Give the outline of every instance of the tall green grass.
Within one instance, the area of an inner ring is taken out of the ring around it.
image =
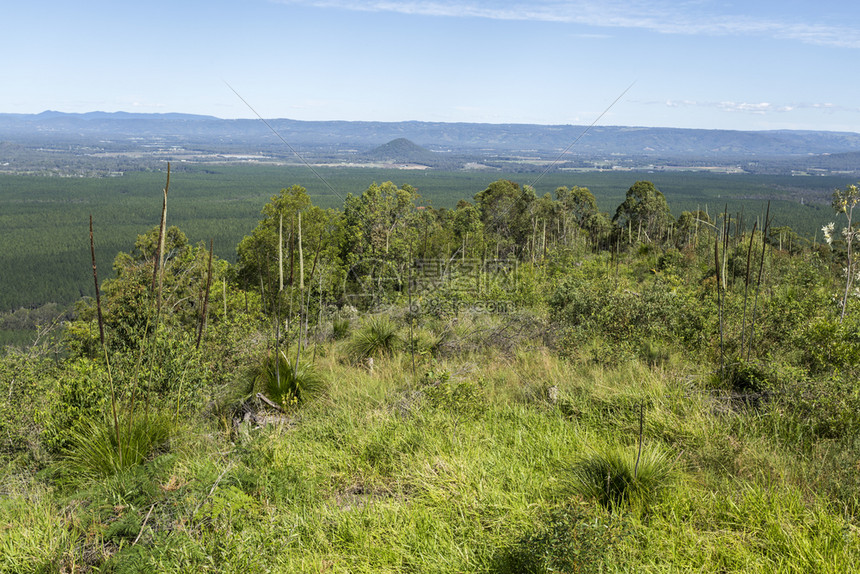
[[[161,414],[141,412],[133,415],[129,413],[129,420],[124,418],[119,426],[115,427],[113,421],[105,418],[92,418],[82,419],[70,432],[70,445],[63,454],[62,467],[66,475],[75,480],[93,480],[105,478],[141,464],[158,449],[166,444],[175,426],[170,417]]]

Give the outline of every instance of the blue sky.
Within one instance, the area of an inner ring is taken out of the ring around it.
[[[49,109],[69,112],[104,111],[175,112],[206,114],[225,118],[256,117],[226,85],[227,81],[264,117],[309,120],[411,120],[507,123],[590,124],[632,84],[598,124],[739,129],[806,129],[860,132],[860,5],[842,0],[797,1],[537,0],[460,0],[362,1],[344,0],[78,1],[13,0],[4,6],[0,51],[3,56],[0,113],[36,113]]]

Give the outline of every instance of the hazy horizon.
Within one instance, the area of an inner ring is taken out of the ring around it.
[[[782,129],[860,132],[860,77],[855,73],[860,52],[860,5],[831,0],[813,3],[791,0],[736,3],[711,0],[678,3],[667,0],[412,0],[397,2],[374,0],[230,0],[174,2],[156,0],[146,5],[95,0],[81,4],[46,0],[14,3],[3,10],[8,27],[0,42],[6,57],[0,112],[34,114],[50,108],[77,114],[93,110],[161,113],[171,110],[226,119],[287,118],[303,121],[409,121],[560,125],[601,125],[756,131]]]
[[[598,123],[594,125],[579,123],[561,123],[555,124],[532,122],[507,122],[451,121],[427,120],[417,118],[404,120],[354,120],[333,118],[329,119],[308,120],[286,117],[265,117],[264,121],[324,122],[363,123],[408,123],[453,124],[501,125],[535,125],[545,127],[578,127],[594,129],[603,128],[644,129],[671,129],[713,131],[733,131],[746,132],[779,131],[823,132],[860,134],[860,130],[816,129],[769,128],[760,129],[706,128],[685,127],[608,124]],[[79,112],[72,112],[54,109],[45,109],[40,112],[30,113],[16,113],[0,112],[1,115],[38,116],[45,114],[58,114],[82,116],[99,114],[110,115],[178,116],[193,116],[223,121],[261,121],[259,117],[226,118],[213,115],[179,111],[167,111],[149,112],[122,110],[111,111],[99,110],[94,110]]]

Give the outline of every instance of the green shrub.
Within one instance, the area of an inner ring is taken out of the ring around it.
[[[104,417],[82,420],[69,433],[69,445],[65,450],[62,460],[63,472],[72,479],[103,479],[143,463],[154,451],[165,444],[173,431],[173,424],[170,417],[151,413],[147,415],[138,412],[129,419],[121,416],[116,427],[112,418]]]
[[[596,573],[605,571],[613,551],[624,535],[624,528],[619,520],[607,520],[589,515],[581,505],[571,503],[551,511],[536,531],[524,537],[512,548],[498,555],[489,571],[494,574]]]
[[[611,447],[604,450],[596,450],[576,464],[572,469],[574,489],[584,497],[594,499],[611,511],[622,505],[637,503],[646,507],[657,500],[661,493],[668,487],[672,473],[672,464],[666,452],[653,447],[644,448],[637,463],[637,447]]]
[[[757,361],[750,361],[736,357],[724,366],[722,374],[717,371],[716,375],[721,386],[725,386],[732,391],[740,393],[758,393],[775,387],[774,375],[768,370],[764,364]]]
[[[350,328],[350,320],[347,318],[334,318],[332,325],[332,338],[335,340],[340,340],[345,338],[348,336]]]
[[[282,350],[276,357],[271,355],[267,356],[262,363],[252,373],[252,378],[255,387],[261,390],[268,398],[285,407],[301,404],[313,396],[322,392],[326,386],[325,380],[315,369],[311,363],[299,363],[297,369]]]
[[[436,357],[450,338],[450,332],[446,330],[438,334],[430,330],[418,327],[412,333],[410,346],[416,355]]]
[[[398,349],[402,342],[397,325],[387,316],[381,315],[369,318],[350,339],[346,348],[347,353],[353,361],[358,362],[374,357],[390,356]]]
[[[650,365],[655,366],[662,366],[667,364],[672,356],[669,348],[665,343],[646,340],[641,345],[639,354],[640,358]]]
[[[0,407],[0,455],[11,455],[26,451],[39,442],[39,431],[34,415],[55,375],[55,368],[52,361],[44,360],[29,360],[22,356],[11,354],[6,356],[0,356]]]
[[[680,340],[694,347],[701,343],[705,319],[701,303],[678,287],[664,282],[648,283],[633,287],[615,287],[611,281],[605,278],[593,281],[572,275],[563,281],[550,298],[549,303],[557,321],[569,329],[573,329],[590,336],[600,336],[612,342]]]
[[[428,403],[433,407],[460,414],[478,414],[484,408],[484,403],[482,386],[480,381],[462,380],[452,380],[449,372],[445,371],[440,372],[428,371],[424,376],[421,382],[421,390]]]
[[[137,393],[148,393],[150,401],[162,401],[163,406],[174,408],[197,407],[206,397],[206,390],[210,387],[212,382],[209,376],[208,356],[196,349],[194,335],[177,329],[163,329],[147,341],[142,358],[140,349],[119,351],[111,354],[111,368],[118,386],[127,397],[132,391],[131,385],[137,380]]]
[[[835,318],[827,319],[820,319],[812,322],[799,332],[798,339],[795,343],[801,351],[801,361],[811,374],[823,374],[856,373],[860,367],[860,321],[855,317],[850,316],[840,323]]]
[[[110,385],[106,369],[101,363],[90,359],[80,358],[67,363],[53,383],[53,392],[46,397],[45,406],[36,413],[36,421],[42,428],[42,441],[47,450],[55,453],[63,451],[69,444],[70,436],[69,431],[81,422],[101,417],[110,404]]]

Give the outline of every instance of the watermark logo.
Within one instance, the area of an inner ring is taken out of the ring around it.
[[[418,292],[437,292],[444,289],[448,293],[470,296],[480,296],[491,291],[506,293],[516,293],[517,263],[516,259],[498,259],[484,260],[477,258],[456,258],[452,259],[417,259],[414,266],[412,280]]]
[[[418,258],[410,265],[406,263],[398,264],[378,258],[369,258],[357,262],[348,269],[343,282],[343,293],[347,302],[358,307],[376,307],[384,303],[389,303],[410,291],[414,300],[412,312],[439,314],[466,311],[477,313],[507,313],[513,309],[513,302],[504,300],[514,295],[517,289],[517,263],[515,259],[445,258]]]
[[[424,314],[437,316],[446,315],[457,315],[463,312],[474,314],[507,314],[515,311],[515,305],[513,301],[505,300],[492,300],[464,301],[447,298],[431,298],[425,301],[417,301],[412,303],[409,311],[413,314]]]

